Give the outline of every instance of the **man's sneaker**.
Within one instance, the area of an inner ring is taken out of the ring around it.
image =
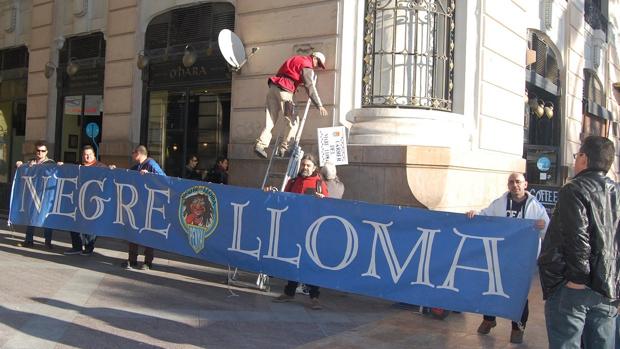
[[[296,293],[300,294],[309,295],[309,289],[307,285],[302,283],[300,283],[296,289]]]
[[[254,148],[254,152],[260,157],[264,158],[265,159],[269,157],[265,151],[265,147],[262,146],[258,144],[256,144]]]
[[[516,329],[512,329],[510,338],[510,342],[515,344],[519,344],[523,342],[523,340],[524,330]]]
[[[73,248],[63,252],[64,255],[75,255],[83,253],[81,249],[75,249]]]
[[[492,321],[488,320],[483,320],[478,329],[477,332],[481,334],[489,334],[492,328],[495,327],[496,327],[497,324],[495,320]]]
[[[129,270],[133,269],[137,269],[137,263],[131,263],[128,261],[124,261],[121,265],[121,267]]]
[[[45,243],[45,247],[50,250],[52,250],[54,248],[52,243],[50,241],[49,243]]]
[[[321,310],[323,308],[321,304],[320,303],[318,298],[311,298],[311,309],[316,310]]]
[[[147,271],[153,269],[152,263],[144,263],[142,264],[140,269],[143,270]]]
[[[17,243],[17,247],[31,248],[34,247],[34,243],[29,241],[23,241],[25,242],[21,242]]]
[[[81,252],[81,255],[86,256],[90,256],[94,254],[92,253],[94,253],[92,249],[86,249]]]
[[[281,294],[281,295],[273,299],[272,302],[280,303],[287,302],[294,300],[294,296],[290,296],[285,294]]]

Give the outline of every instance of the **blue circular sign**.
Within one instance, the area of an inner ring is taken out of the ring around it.
[[[551,166],[551,162],[549,158],[544,156],[543,156],[539,158],[537,162],[537,167],[540,171],[545,172],[549,170]]]
[[[93,138],[97,137],[100,131],[99,128],[98,124],[94,122],[90,122],[92,123],[87,124],[85,130],[87,136],[91,138]]]

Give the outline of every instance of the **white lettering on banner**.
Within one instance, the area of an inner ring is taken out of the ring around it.
[[[168,232],[171,225],[169,222],[167,227],[163,229],[155,229],[152,225],[152,217],[154,211],[161,213],[164,221],[166,221],[165,206],[157,207],[154,206],[155,196],[156,194],[160,194],[165,195],[166,199],[167,199],[166,203],[170,205],[170,187],[165,190],[161,190],[150,188],[145,184],[144,187],[148,192],[148,196],[145,215],[145,226],[138,231],[141,233],[144,231],[149,231],[163,235],[167,240],[168,236]]]
[[[271,212],[270,235],[269,247],[267,254],[262,256],[265,258],[278,260],[292,264],[299,268],[300,257],[302,248],[301,248],[300,244],[296,244],[298,249],[298,253],[296,257],[292,257],[288,258],[279,256],[278,251],[280,231],[280,220],[282,213],[288,210],[288,206],[281,210],[269,208],[266,209]]]
[[[70,199],[71,204],[75,204],[73,198],[74,193],[72,190],[70,194],[63,194],[65,182],[69,182],[74,184],[77,189],[77,177],[71,178],[61,178],[55,177],[57,180],[57,186],[56,193],[53,206],[51,212],[47,213],[46,217],[53,215],[64,216],[71,217],[75,222],[77,207],[70,213],[60,211],[61,206],[63,197],[66,197]]]
[[[377,273],[376,262],[377,239],[380,240],[382,249],[389,267],[393,282],[397,283],[410,262],[416,251],[421,248],[418,270],[416,281],[410,284],[417,284],[435,287],[430,280],[430,261],[434,235],[441,231],[431,229],[417,228],[422,234],[402,265],[399,262],[397,257],[387,229],[393,222],[388,223],[388,224],[364,220],[363,223],[369,224],[374,227],[374,236],[370,264],[367,272],[361,276],[369,276],[382,279]]]
[[[114,181],[116,189],[117,204],[116,217],[115,221],[112,223],[116,224],[125,225],[123,211],[127,214],[129,221],[130,226],[134,229],[138,229],[136,224],[134,215],[131,209],[137,204],[138,200],[138,194],[137,189],[133,186],[128,184],[120,183]],[[123,188],[129,188],[131,195],[131,199],[129,203],[125,204],[123,198]]]
[[[306,250],[311,259],[321,268],[331,270],[341,270],[348,266],[355,258],[358,252],[358,236],[356,231],[350,222],[343,218],[338,216],[322,216],[311,224],[306,233]],[[343,259],[341,261],[337,266],[333,267],[327,266],[322,263],[318,255],[317,240],[319,229],[322,223],[329,219],[336,219],[344,226],[347,238],[347,244]]]
[[[90,180],[85,182],[81,187],[79,193],[79,209],[81,214],[84,219],[89,220],[94,220],[98,218],[103,214],[104,210],[104,202],[108,202],[111,201],[111,198],[105,199],[97,196],[93,196],[88,200],[91,202],[95,201],[96,207],[95,212],[90,216],[87,215],[85,207],[86,197],[86,192],[89,186],[94,183],[98,185],[100,190],[103,192],[105,182],[107,178],[101,181],[97,180]]]
[[[250,201],[243,204],[235,203],[230,203],[233,207],[233,231],[232,246],[226,250],[236,252],[237,252],[249,255],[259,260],[260,258],[259,254],[261,247],[261,239],[258,237],[255,238],[258,240],[258,248],[254,250],[245,250],[241,249],[242,218],[244,208],[249,205]]]
[[[453,228],[454,233],[461,238],[460,242],[454,257],[452,265],[444,282],[439,288],[443,288],[458,292],[460,290],[454,286],[454,281],[456,269],[461,269],[487,273],[489,277],[488,291],[481,293],[484,295],[495,295],[510,298],[507,294],[504,293],[499,264],[498,249],[497,242],[505,239],[501,238],[493,238],[468,235],[460,233],[456,228]],[[473,239],[482,240],[487,264],[487,269],[458,265],[459,260],[463,245],[467,239]]]
[[[33,178],[36,176],[21,176],[25,183],[25,187],[22,193],[22,203],[21,207],[20,212],[24,212],[25,193],[27,188],[30,193],[36,209],[38,213],[41,213],[42,203],[44,199],[48,181],[51,176],[42,176],[43,182],[43,187],[41,191],[41,196],[39,197],[36,193],[37,191],[33,183]]]

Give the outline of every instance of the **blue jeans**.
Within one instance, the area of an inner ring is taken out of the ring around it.
[[[550,349],[580,349],[583,340],[583,349],[613,349],[616,329],[617,308],[610,299],[588,288],[581,290],[572,289],[562,286],[545,302],[545,312],[546,324]]]
[[[35,226],[27,226],[25,240],[26,243],[31,243],[33,242],[34,230]],[[50,243],[51,245],[52,237],[52,229],[48,228],[44,228],[44,232],[45,244],[49,245]]]

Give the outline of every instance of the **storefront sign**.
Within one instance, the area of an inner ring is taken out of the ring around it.
[[[558,195],[559,187],[544,186],[534,185],[529,185],[529,191],[546,209],[550,215],[558,199]]]
[[[343,200],[320,199],[307,195],[272,192],[182,179],[119,169],[113,170],[71,165],[20,166],[14,178],[9,223],[89,233],[131,241],[158,249],[290,280],[412,304],[520,319],[536,264],[538,237],[531,220],[478,216],[468,220],[466,215],[397,206],[379,205]]]

